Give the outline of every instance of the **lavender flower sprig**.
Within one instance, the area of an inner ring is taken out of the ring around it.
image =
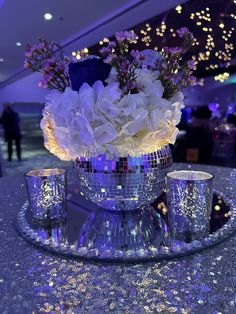
[[[160,72],[159,78],[164,86],[164,93],[163,97],[167,98],[171,98],[175,93],[189,86],[194,86],[198,84],[197,80],[195,76],[193,76],[193,71],[196,67],[195,61],[193,60],[184,61],[184,56],[191,47],[192,46],[194,37],[193,36],[186,27],[184,27],[177,31],[178,36],[183,39],[182,47],[163,47],[162,52],[163,60],[157,64],[157,68]]]
[[[117,73],[117,81],[119,82],[119,86],[125,94],[129,92],[134,93],[139,92],[139,87],[136,80],[135,70],[140,67],[139,56],[139,51],[130,50],[131,43],[136,39],[136,35],[134,33],[127,31],[123,32],[118,32],[115,34],[116,42],[113,41],[109,42],[107,46],[100,49],[100,52],[104,58],[103,62],[111,64]]]
[[[61,46],[55,42],[49,42],[44,39],[39,39],[39,43],[34,45],[27,45],[25,52],[25,60],[24,67],[30,69],[35,72],[39,72],[43,75],[39,82],[39,86],[45,88],[56,89],[63,92],[66,87],[70,86],[69,76],[67,70],[68,60],[64,57]]]
[[[194,60],[184,61],[184,56],[191,47],[193,43],[193,36],[185,26],[176,32],[183,41],[181,47],[164,47],[160,53],[160,57],[156,58],[156,63],[152,66],[145,66],[150,70],[159,72],[159,80],[161,81],[164,88],[164,92],[163,97],[169,99],[177,92],[186,87],[196,85],[197,83],[196,79],[193,75],[193,71],[195,68],[195,64]],[[137,68],[143,68],[145,61],[145,55],[137,50],[132,50],[131,47],[132,42],[136,39],[136,34],[127,31],[123,32],[119,32],[115,34],[116,42],[112,41],[106,46],[99,50],[104,59],[104,62],[111,64],[116,71],[117,75],[117,81],[119,82],[119,86],[125,94],[130,92],[132,93],[136,93],[142,90],[142,86],[137,83],[137,78],[135,73]]]

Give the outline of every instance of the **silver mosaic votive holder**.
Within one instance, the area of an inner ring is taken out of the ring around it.
[[[46,225],[61,222],[66,218],[66,187],[67,183],[66,170],[60,169],[54,168],[56,169],[43,169],[33,170],[26,173],[25,176],[26,185],[29,202],[30,209],[33,217],[34,222],[42,225]]]
[[[209,233],[213,194],[213,176],[212,174],[200,171],[174,171],[168,173],[166,176],[167,189],[166,194],[167,198],[168,218],[168,222],[170,238],[172,240],[177,240],[186,242],[190,242],[194,240],[198,240],[209,235]]]

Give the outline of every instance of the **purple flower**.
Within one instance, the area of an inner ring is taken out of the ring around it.
[[[39,43],[35,45],[36,49],[37,49],[41,50],[45,48],[45,46],[44,42],[39,42]]]
[[[195,61],[194,60],[190,60],[186,62],[188,63],[187,64],[190,69],[194,69],[196,64],[195,65]]]
[[[55,70],[57,72],[64,72],[65,68],[65,65],[62,63],[58,63],[57,65],[56,63]]]
[[[128,60],[126,60],[122,62],[120,66],[121,70],[125,72],[128,72],[130,70],[131,64]]]
[[[128,91],[141,90],[141,88],[140,84],[139,84],[135,81],[130,81],[124,86],[123,91],[126,93],[130,92]]]
[[[66,68],[67,63],[63,55],[60,45],[54,42],[49,42],[43,39],[39,39],[39,43],[32,45],[27,45],[25,52],[25,60],[24,67],[29,68],[34,71],[40,72],[43,76],[38,85],[45,88],[55,88],[63,92],[65,88],[70,85],[68,74]]]
[[[136,34],[130,31],[126,31],[125,34],[126,32],[126,39],[129,40],[135,40],[136,38]]]
[[[166,46],[162,48],[164,52],[165,53],[169,53],[169,48]]]
[[[122,32],[117,32],[115,35],[116,39],[118,42],[122,42],[126,40],[130,41],[136,39],[136,34],[130,31],[120,31]]]
[[[122,31],[121,32],[117,32],[115,33],[115,37],[118,42],[123,42],[126,38],[126,32]]]
[[[184,27],[180,28],[180,29],[176,31],[180,38],[182,38],[189,34],[189,29],[187,27]]]
[[[30,48],[29,50],[25,50],[24,56],[27,58],[31,58],[32,54],[32,52]]]
[[[160,69],[164,71],[168,69],[168,67],[166,63],[164,62],[163,61],[160,65]]]
[[[165,47],[167,46],[163,47],[164,54],[165,53],[169,54],[167,53],[169,53],[173,55],[174,54],[179,54],[183,52],[183,49],[180,47]]]
[[[107,55],[112,52],[111,51],[110,47],[106,46],[108,47],[103,47],[99,50],[100,52],[103,56]]]
[[[108,43],[108,47],[112,49],[116,47],[116,45],[115,41],[111,41]]]
[[[145,59],[145,57],[142,53],[141,54],[139,50],[131,50],[130,54],[138,63],[142,63]]]
[[[58,69],[59,63],[57,63],[55,59],[49,59],[45,61],[43,66],[42,71],[43,73],[48,74],[53,71],[56,72],[59,68]]]
[[[48,88],[48,80],[45,78],[43,78],[39,81],[38,86],[44,88]]]
[[[178,73],[173,75],[171,78],[171,80],[175,85],[179,84],[179,83],[182,78],[182,74],[183,73],[179,72]]]
[[[195,76],[190,76],[188,79],[190,85],[193,86],[197,85],[197,81]]]
[[[137,59],[138,58],[140,53],[139,50],[131,50],[130,54],[133,58]]]
[[[176,54],[181,54],[183,51],[184,50],[180,47],[170,47],[169,50],[170,54],[173,54],[171,55]]]
[[[24,62],[24,68],[29,68],[30,67],[30,63],[26,60]]]

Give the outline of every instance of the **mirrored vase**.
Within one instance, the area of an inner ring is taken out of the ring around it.
[[[106,154],[97,156],[78,157],[74,163],[74,167],[78,181],[80,193],[87,199],[105,209],[115,211],[130,211],[148,206],[160,196],[164,188],[165,180],[165,174],[169,171],[172,164],[172,157],[170,148],[168,145],[154,152],[137,156],[118,157],[107,158]]]

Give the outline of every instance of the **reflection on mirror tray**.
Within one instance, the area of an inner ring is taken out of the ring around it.
[[[75,189],[70,187],[68,197],[68,211],[67,220],[59,224],[45,227],[34,224],[31,212],[27,203],[23,206],[18,214],[17,221],[17,228],[23,236],[35,244],[55,253],[72,257],[96,260],[112,261],[127,262],[125,261],[135,262],[161,259],[187,255],[211,246],[221,241],[230,235],[233,231],[236,225],[236,208],[234,208],[224,200],[223,196],[215,193],[213,199],[213,205],[210,223],[210,232],[209,236],[198,240],[190,237],[188,243],[177,241],[172,241],[168,231],[168,211],[166,205],[166,198],[165,194],[159,197],[152,207],[146,208],[139,211],[123,212],[115,212],[104,210],[81,197]]]

